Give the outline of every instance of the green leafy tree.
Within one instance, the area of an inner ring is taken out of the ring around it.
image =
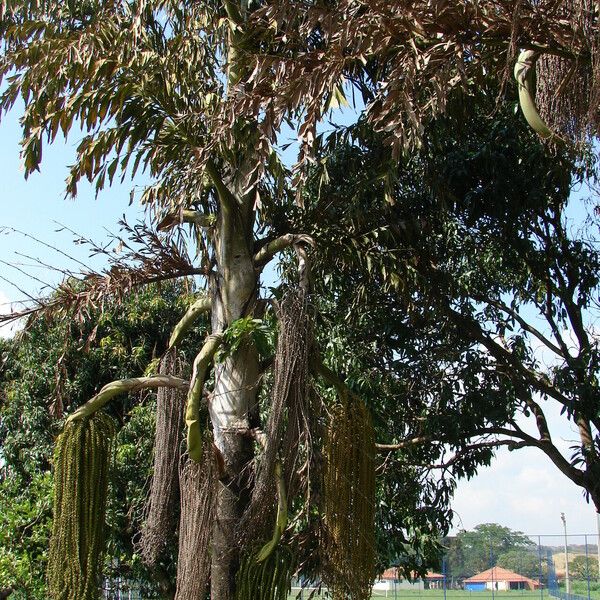
[[[17,597],[43,600],[48,597],[45,572],[52,513],[52,448],[61,422],[51,416],[60,410],[72,410],[85,402],[96,389],[116,376],[125,377],[136,374],[166,345],[171,326],[184,311],[186,299],[185,288],[164,284],[160,290],[150,286],[118,306],[106,305],[101,315],[94,312],[80,323],[69,318],[35,318],[14,340],[1,340],[0,405],[0,456],[2,465],[0,475],[0,588],[13,587]],[[155,573],[149,573],[136,554],[132,542],[138,533],[142,522],[145,491],[152,467],[152,434],[154,427],[154,406],[151,400],[141,404],[139,396],[132,395],[124,403],[114,406],[113,416],[125,423],[117,438],[111,498],[108,513],[108,543],[111,558],[104,570],[107,577],[129,577],[153,594],[158,592]]]
[[[497,561],[497,565],[508,569],[516,573],[523,575],[532,579],[537,580],[544,577],[547,570],[547,566],[540,558],[537,548],[520,548],[518,549],[510,550],[499,555]]]
[[[569,561],[569,572],[574,579],[589,580],[596,581],[598,577],[598,563],[596,557],[580,555]]]
[[[520,532],[513,531],[509,528],[494,523],[477,525],[472,531],[461,530],[457,535],[453,543],[455,547],[460,548],[460,553],[456,552],[454,557],[450,556],[449,569],[454,577],[465,578],[469,577],[497,565],[515,570],[509,565],[515,557],[535,556],[532,552],[534,543]],[[516,572],[529,576],[529,575],[516,569]],[[538,566],[529,563],[529,567]]]
[[[354,129],[354,144],[333,147],[317,137],[320,165],[313,173],[321,194],[313,206],[315,223],[324,222],[324,213],[338,224],[310,230],[323,250],[318,258],[319,288],[337,295],[338,304],[353,330],[351,347],[360,347],[360,335],[376,338],[372,359],[365,356],[377,373],[404,385],[414,418],[400,419],[397,433],[390,432],[388,448],[404,452],[408,446],[426,443],[449,444],[456,451],[438,466],[453,466],[469,476],[468,464],[489,461],[495,448],[505,446],[512,450],[527,446],[539,449],[599,507],[598,483],[598,343],[592,326],[597,315],[599,249],[594,230],[598,218],[592,211],[581,231],[574,231],[566,214],[570,193],[585,175],[585,168],[567,153],[550,158],[508,111],[491,123],[482,115],[461,113],[461,107],[449,101],[447,116],[428,127],[422,153],[413,154],[410,167],[402,165],[394,174],[393,206],[387,203],[384,179],[369,178],[369,173],[387,173],[391,165],[378,140],[363,129]],[[547,403],[553,403],[579,433],[579,441],[566,453],[553,443],[553,432],[545,416]],[[480,100],[479,106],[493,108],[493,86]],[[536,434],[524,431],[523,421],[529,420]],[[580,211],[586,208],[578,200],[572,200]],[[375,335],[368,329],[375,322]]]

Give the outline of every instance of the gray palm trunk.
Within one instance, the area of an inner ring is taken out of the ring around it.
[[[217,496],[216,519],[214,524],[211,575],[211,599],[216,600],[228,600],[234,598],[236,573],[239,565],[239,552],[236,535],[241,516],[249,500],[249,491],[246,479],[247,467],[253,456],[252,439],[246,434],[250,426],[249,416],[256,405],[259,370],[258,355],[255,347],[249,343],[215,367],[215,384],[209,410],[213,428],[214,442],[222,460]],[[254,215],[250,198],[238,194],[239,202],[221,202],[215,233],[216,270],[210,281],[213,333],[222,332],[236,320],[254,312],[258,297],[258,276],[253,259],[253,227]]]

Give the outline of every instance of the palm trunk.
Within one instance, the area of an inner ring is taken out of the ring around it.
[[[246,469],[253,456],[252,440],[245,434],[249,427],[248,416],[256,402],[258,378],[258,356],[255,347],[248,343],[215,367],[215,385],[213,397],[210,403],[210,414],[213,427],[215,445],[222,459],[213,536],[213,550],[211,570],[211,599],[216,600],[232,600],[235,592],[235,578],[239,563],[239,550],[236,538],[239,521],[249,500]],[[213,332],[222,331],[236,320],[252,313],[257,302],[258,279],[253,262],[253,211],[247,200],[244,205],[222,202],[216,230],[215,245],[217,269],[211,281],[212,325]]]

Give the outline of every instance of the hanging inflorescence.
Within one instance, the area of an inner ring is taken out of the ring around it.
[[[54,600],[94,600],[99,597],[104,535],[105,513],[108,488],[108,475],[115,428],[113,420],[104,413],[97,413],[92,416],[70,422],[58,438],[55,451],[54,500],[54,515],[48,562],[48,575],[49,595]]]
[[[204,450],[200,464],[186,456],[182,457],[179,480],[181,500],[181,506],[179,530],[179,546],[177,570],[177,587],[175,600],[196,600],[204,597],[209,580],[211,556],[209,547],[211,542],[215,512],[217,473],[212,441],[207,434],[203,442]]]
[[[162,552],[174,538],[177,523],[179,496],[179,466],[180,450],[184,429],[184,412],[186,393],[182,390],[160,387],[157,393],[156,426],[154,452],[154,467],[150,491],[146,505],[146,517],[141,531],[139,551],[146,565],[155,566]],[[159,371],[161,374],[180,375],[183,368],[176,356],[176,350],[170,350],[162,360]]]
[[[287,527],[288,499],[301,498],[306,510],[311,469],[314,457],[315,423],[319,412],[310,405],[313,399],[309,373],[310,351],[312,344],[312,316],[305,291],[298,289],[289,291],[277,307],[279,330],[274,367],[274,381],[268,417],[265,427],[264,446],[260,455],[251,505],[245,517],[241,541],[251,547],[242,557],[236,583],[236,600],[285,600],[288,596],[292,578],[297,566],[297,550],[289,538],[281,541]],[[264,538],[272,530],[272,537],[263,545],[249,544],[249,539]]]
[[[594,0],[564,0],[560,5],[560,17],[573,25],[573,30],[581,32],[590,45],[591,57],[570,58],[549,54],[542,54],[537,63],[536,103],[542,118],[558,136],[577,142],[586,141],[591,131],[598,131],[598,108],[600,101],[600,56],[598,52],[599,35],[596,21],[597,17]]]
[[[265,445],[259,459],[257,474],[250,507],[245,519],[244,533],[250,538],[264,535],[270,530],[274,515],[277,493],[276,488],[275,465],[281,459],[284,470],[284,482],[288,495],[292,498],[300,493],[305,496],[313,453],[314,421],[318,412],[310,406],[312,396],[309,373],[309,354],[312,342],[312,320],[305,294],[298,290],[288,292],[278,308],[279,332],[274,367],[274,382],[268,418],[265,428]],[[301,472],[305,474],[302,480],[297,475]]]
[[[369,412],[361,400],[344,394],[331,410],[324,448],[325,467],[324,478],[324,520],[325,556],[323,570],[323,578],[336,600],[368,600],[371,595],[372,582],[375,574],[375,532],[374,525],[375,507],[374,432]]]
[[[284,545],[279,544],[264,560],[258,560],[256,552],[246,554],[242,559],[236,582],[236,600],[287,600],[291,586],[291,581],[294,570],[294,560],[292,551]]]

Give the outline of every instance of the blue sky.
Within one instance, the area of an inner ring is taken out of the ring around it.
[[[101,241],[107,239],[107,230],[117,232],[116,222],[125,213],[130,222],[142,217],[144,211],[138,206],[128,206],[132,182],[104,191],[96,200],[92,188],[81,184],[77,201],[64,199],[64,181],[67,174],[67,165],[73,160],[77,139],[46,148],[42,170],[25,181],[19,158],[18,107],[0,123],[0,160],[3,168],[0,182],[0,227],[20,229],[51,245],[64,249],[81,261],[97,268],[102,264],[90,259],[87,248],[73,245],[71,233],[57,232],[61,224],[86,237]],[[570,533],[596,533],[595,511],[584,502],[581,491],[554,468],[539,450],[524,449],[511,453],[502,449],[490,468],[482,469],[477,477],[459,484],[454,503],[457,515],[455,530],[463,527],[469,529],[481,522],[494,522],[532,534],[561,534],[560,512],[565,512]],[[74,267],[61,255],[16,233],[5,231],[0,234],[0,260],[12,263],[32,263],[16,253],[26,254],[62,268]],[[0,277],[7,278],[33,295],[42,285],[0,263]],[[7,302],[21,299],[23,294],[0,278],[0,312],[8,312]],[[575,433],[555,414],[551,419],[559,443],[567,448]],[[26,267],[37,276],[51,284],[57,283],[59,276],[45,269]]]
[[[20,128],[17,118],[20,111],[18,105],[14,111],[5,117],[0,125],[0,163],[3,167],[0,182],[0,227],[22,230],[49,244],[62,248],[83,262],[92,266],[101,264],[89,258],[87,247],[72,245],[73,235],[67,232],[58,233],[61,224],[83,236],[99,241],[106,239],[108,230],[118,232],[117,222],[124,213],[131,222],[144,215],[139,206],[128,206],[131,184],[103,191],[96,200],[91,186],[82,184],[77,200],[64,199],[65,179],[68,173],[67,165],[74,161],[77,139],[65,143],[59,139],[52,147],[46,147],[41,172],[32,174],[26,182],[19,155]],[[6,231],[0,233],[0,260],[17,264],[51,284],[56,284],[61,275],[21,264],[31,265],[32,261],[15,253],[23,253],[59,267],[77,267],[59,254],[18,234]],[[35,293],[42,285],[1,263],[0,274],[28,292]],[[11,301],[20,300],[24,295],[4,280],[0,280],[0,292]]]

